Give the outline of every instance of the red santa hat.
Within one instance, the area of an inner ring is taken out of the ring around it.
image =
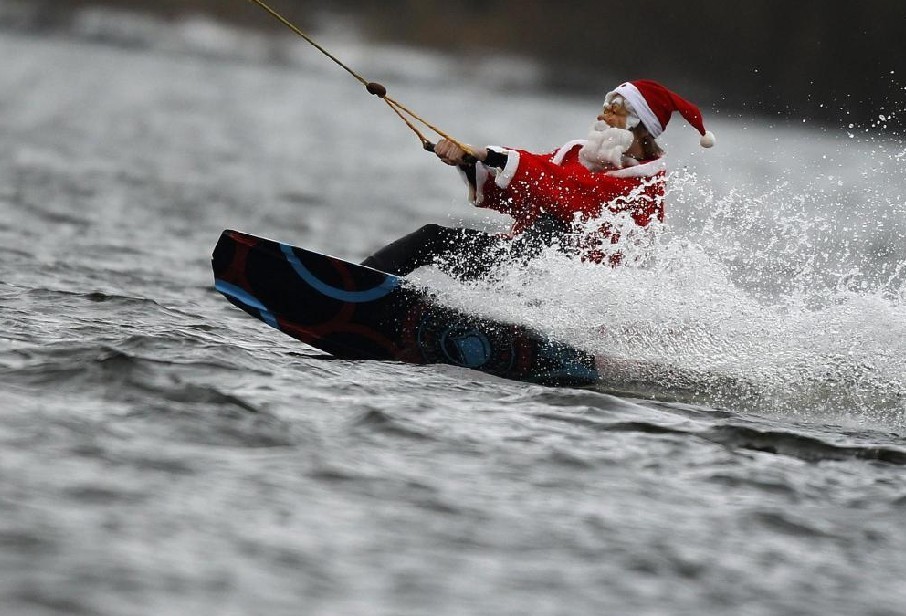
[[[706,148],[712,147],[715,143],[715,138],[712,132],[705,130],[701,112],[698,107],[656,82],[648,79],[623,83],[605,96],[605,105],[609,104],[614,97],[621,96],[628,104],[630,111],[636,114],[641,122],[655,139],[665,130],[673,112],[677,111],[701,134],[700,145]]]

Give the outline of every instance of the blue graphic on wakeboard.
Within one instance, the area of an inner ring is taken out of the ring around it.
[[[442,332],[440,344],[445,356],[454,364],[473,369],[478,369],[489,361],[492,356],[492,346],[487,337],[481,332],[474,328],[453,326]]]
[[[322,281],[303,265],[299,258],[293,251],[293,247],[286,244],[280,244],[280,248],[296,273],[309,285],[323,295],[332,299],[350,303],[367,303],[385,297],[395,289],[400,283],[400,278],[387,274],[381,284],[371,289],[350,291],[332,286]]]

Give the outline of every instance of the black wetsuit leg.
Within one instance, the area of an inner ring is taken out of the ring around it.
[[[462,279],[476,278],[486,274],[505,252],[505,241],[498,236],[467,228],[454,228],[433,224],[428,224],[380,249],[364,260],[361,264],[395,275],[407,275],[419,267],[433,265],[453,276]]]
[[[565,250],[567,245],[569,227],[548,214],[544,214],[522,233],[512,240],[468,228],[452,228],[434,224],[428,224],[382,248],[364,260],[361,264],[395,275],[407,275],[419,267],[433,265],[452,276],[465,280],[485,276],[494,265],[508,261],[526,262],[538,256],[544,248],[557,243]]]
[[[510,258],[524,264],[540,255],[543,249],[556,244],[563,251],[567,253],[570,249],[570,226],[557,219],[549,214],[545,213],[538,217],[534,223],[513,239],[509,248]]]

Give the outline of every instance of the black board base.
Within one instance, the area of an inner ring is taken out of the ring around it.
[[[271,326],[307,344],[342,359],[390,360],[421,364],[444,363],[477,370],[505,378],[552,385],[588,385],[599,381],[593,355],[550,339],[524,326],[495,321],[441,305],[422,289],[409,285],[401,278],[333,257],[228,229],[222,233],[211,257],[216,287],[230,302]]]

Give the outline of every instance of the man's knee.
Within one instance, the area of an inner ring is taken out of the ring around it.
[[[430,243],[434,240],[441,238],[445,235],[446,228],[440,225],[434,223],[430,223],[424,225],[415,231],[412,235],[419,237],[426,243]]]
[[[447,227],[442,225],[431,223],[423,226],[411,235],[418,239],[418,244],[424,247],[425,251],[438,255],[446,253],[457,248],[464,241],[464,229]]]

